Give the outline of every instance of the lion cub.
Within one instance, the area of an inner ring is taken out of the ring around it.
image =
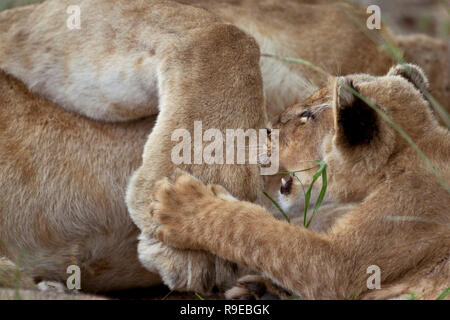
[[[173,182],[167,178],[160,181],[152,203],[154,218],[161,224],[156,233],[158,238],[179,248],[202,249],[261,272],[285,288],[307,299],[346,299],[355,294],[359,298],[391,298],[414,292],[421,298],[430,299],[438,297],[450,284],[450,248],[449,225],[450,192],[447,185],[450,180],[450,143],[448,130],[438,125],[418,87],[426,86],[428,81],[418,66],[394,66],[386,76],[377,77],[361,74],[338,77],[304,104],[294,106],[285,112],[277,126],[280,130],[280,162],[286,170],[305,169],[305,160],[324,160],[327,164],[329,180],[328,194],[343,204],[354,202],[359,203],[337,220],[328,231],[319,233],[275,219],[264,208],[252,203],[232,199],[225,189],[216,185],[205,185],[190,175],[180,173]],[[353,94],[353,90],[366,97],[405,130],[440,174],[446,187],[435,176],[416,152],[395,129],[365,102]],[[380,289],[369,290],[368,267],[380,269]],[[307,185],[312,179],[311,171],[300,172],[300,177]]]

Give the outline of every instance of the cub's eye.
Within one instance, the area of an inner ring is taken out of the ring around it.
[[[303,112],[299,115],[300,120],[302,123],[306,123],[309,118],[313,118],[314,120],[314,114],[309,110],[307,110]]]

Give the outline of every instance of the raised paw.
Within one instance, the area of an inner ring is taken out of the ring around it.
[[[207,186],[197,179],[186,173],[178,171],[174,178],[165,178],[156,183],[155,187],[155,191],[152,196],[151,211],[155,220],[159,225],[156,231],[156,237],[163,242],[167,242],[177,247],[194,249],[198,248],[196,235],[201,234],[202,222],[202,211],[220,198],[218,195],[223,197],[227,195],[226,190],[218,186]]]
[[[228,290],[225,294],[225,298],[232,300],[275,300],[286,299],[290,298],[290,293],[280,287],[276,285],[268,279],[262,276],[258,275],[246,275],[238,280],[235,286]]]

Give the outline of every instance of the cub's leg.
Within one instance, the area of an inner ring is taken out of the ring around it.
[[[224,185],[236,198],[258,202],[264,185],[257,164],[225,164],[225,159],[209,164],[202,159],[202,151],[197,149],[198,145],[202,148],[207,145],[194,129],[194,124],[203,126],[200,130],[214,129],[225,137],[225,129],[265,129],[266,119],[263,97],[262,81],[259,66],[259,50],[254,40],[234,26],[215,23],[184,34],[183,39],[172,43],[162,52],[164,58],[158,68],[158,80],[160,92],[160,111],[155,127],[149,136],[144,149],[142,166],[134,173],[127,191],[127,204],[132,218],[142,232],[139,248],[140,259],[146,268],[159,273],[167,285],[173,289],[182,290],[192,290],[207,293],[214,287],[229,287],[240,274],[234,265],[199,251],[183,251],[159,242],[155,238],[155,229],[158,225],[153,220],[151,214],[151,196],[154,191],[155,182],[163,177],[172,175],[177,167],[187,170],[205,182]],[[172,157],[174,146],[180,143],[178,139],[171,138],[177,129],[187,134],[192,140],[184,140],[188,145],[189,161],[177,165]],[[226,153],[225,139],[220,145]]]
[[[297,299],[302,297],[293,295],[285,290],[265,276],[250,274],[239,278],[234,286],[225,293],[225,297],[228,299],[239,300],[251,300],[258,299],[262,300],[271,299]],[[343,205],[338,203],[329,203],[327,204],[322,204],[311,224],[309,229],[319,232],[328,232],[339,217],[355,208],[356,204],[347,204]],[[303,224],[303,217],[299,217],[297,213],[297,217],[291,219],[291,224],[302,226]],[[280,200],[285,196],[280,193]],[[299,197],[298,193],[296,196]]]
[[[158,238],[179,248],[186,248],[206,250],[225,258],[263,273],[284,287],[306,299],[349,299],[353,294],[357,297],[388,298],[394,294],[389,287],[396,279],[401,279],[404,288],[413,287],[415,279],[408,281],[408,275],[420,274],[424,280],[427,273],[436,268],[436,259],[448,256],[450,245],[447,238],[448,230],[446,226],[428,224],[423,230],[421,241],[417,241],[414,232],[417,227],[413,224],[399,224],[395,225],[383,216],[385,207],[374,213],[380,225],[375,225],[372,219],[367,219],[367,215],[373,213],[374,204],[366,201],[340,219],[330,232],[322,234],[275,219],[263,207],[247,202],[237,201],[215,196],[211,189],[190,175],[179,175],[174,182],[165,179],[159,182],[153,198],[152,206],[154,217],[161,225],[156,232]],[[444,287],[447,280],[449,265],[441,264],[441,270],[435,274],[431,273],[422,289],[427,295],[431,292],[437,296],[437,288]],[[367,268],[375,265],[380,268],[381,291],[369,292]],[[378,197],[387,198],[392,191],[382,188],[376,192]],[[386,234],[387,230],[402,240],[400,247]]]

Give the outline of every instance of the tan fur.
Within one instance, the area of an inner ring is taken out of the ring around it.
[[[70,276],[66,272],[68,266],[74,264],[80,266],[82,289],[89,291],[117,290],[132,287],[145,287],[160,283],[159,277],[145,270],[137,260],[136,249],[138,231],[130,219],[124,200],[126,183],[133,170],[138,167],[140,153],[153,124],[153,119],[125,124],[101,124],[70,113],[33,94],[20,82],[0,71],[0,103],[2,111],[0,121],[0,151],[1,157],[0,187],[4,195],[8,195],[7,201],[2,201],[0,219],[1,255],[7,255],[36,280],[51,280],[64,282]]]
[[[431,83],[431,93],[444,108],[450,113],[450,67],[449,62],[450,60],[449,43],[432,38],[425,35],[418,34],[420,35],[413,35],[397,37],[397,44],[404,52],[404,57],[406,61],[416,64],[422,67],[429,78]]]
[[[15,264],[8,259],[0,257],[0,300],[50,300],[99,300],[103,299],[102,297],[77,293],[75,294],[69,294],[68,290],[63,287],[61,283],[54,283],[60,288],[62,292],[59,291],[50,287],[46,290],[38,289],[38,287],[43,288],[43,284],[47,285],[47,283],[42,282],[36,286],[32,278],[28,275]]]
[[[173,171],[174,167],[170,161],[170,135],[175,128],[184,127],[191,131],[194,120],[203,120],[204,128],[263,128],[266,122],[263,100],[265,95],[268,116],[272,121],[287,106],[304,99],[327,81],[326,77],[306,67],[259,57],[260,52],[307,59],[335,75],[356,72],[385,73],[391,64],[390,58],[385,54],[348,20],[344,12],[333,5],[317,5],[310,1],[291,1],[280,4],[275,1],[184,1],[186,5],[168,1],[48,0],[41,4],[0,12],[0,68],[20,79],[32,90],[67,109],[92,118],[114,122],[136,119],[160,113],[153,132],[154,117],[120,124],[96,122],[59,109],[56,105],[31,93],[16,79],[0,72],[0,103],[3,111],[0,116],[0,186],[8,201],[0,208],[0,239],[4,244],[1,252],[14,260],[19,256],[21,264],[32,277],[65,282],[67,265],[76,264],[82,268],[82,288],[89,291],[100,291],[153,285],[161,282],[155,271],[174,289],[207,292],[215,285],[225,286],[239,274],[234,264],[200,252],[179,252],[153,238],[154,222],[148,220],[150,205],[149,198],[155,181]],[[182,166],[208,183],[220,183],[239,199],[262,203],[261,192],[263,185],[256,166],[199,166]],[[81,5],[81,30],[70,30],[66,27],[67,5]],[[143,233],[138,242],[139,231],[130,219],[124,199],[126,186],[131,173],[141,165],[140,154],[145,143],[143,164],[134,175],[128,191],[127,204],[133,220]],[[364,12],[344,4],[345,8],[364,16]],[[329,33],[337,24],[339,33]],[[135,253],[139,241],[139,261]]]
[[[359,203],[337,220],[328,231],[320,233],[274,219],[264,208],[251,203],[227,199],[223,188],[219,192],[210,185],[206,186],[192,176],[180,173],[172,180],[161,180],[153,197],[153,216],[161,225],[156,231],[158,238],[179,248],[202,249],[262,272],[277,283],[306,299],[348,299],[355,293],[357,298],[380,299],[400,297],[413,291],[421,299],[435,299],[449,286],[450,280],[449,193],[425,165],[422,159],[397,132],[368,106],[352,94],[346,86],[353,87],[387,113],[420,147],[448,184],[450,177],[449,131],[439,126],[431,112],[429,106],[413,83],[403,77],[403,67],[397,66],[385,76],[377,77],[354,75],[334,79],[329,87],[320,91],[320,98],[327,96],[329,100],[325,108],[310,101],[286,111],[287,119],[275,125],[286,138],[279,147],[287,152],[281,154],[280,160],[288,170],[304,169],[304,160],[326,160],[328,171],[328,194],[342,204],[354,202]],[[366,285],[367,267],[377,265],[381,270],[381,289],[369,290]],[[306,185],[310,182],[313,173],[307,171],[299,174]],[[313,114],[306,122],[300,121],[305,110]],[[408,65],[417,74],[423,74],[417,66]],[[294,149],[293,144],[302,146]]]
[[[137,1],[47,0],[41,4],[5,11],[0,14],[1,37],[0,67],[22,80],[34,91],[68,109],[95,119],[110,121],[125,121],[158,113],[158,70],[166,51],[171,49],[169,44],[181,37],[188,37],[189,30],[198,29],[215,22],[231,23],[254,37],[263,53],[287,57],[297,57],[312,62],[333,75],[343,75],[358,72],[380,75],[385,73],[392,63],[389,53],[382,50],[380,45],[369,39],[377,39],[379,35],[396,44],[397,40],[385,26],[379,31],[363,30],[367,16],[364,10],[346,3],[331,3],[327,1],[280,1],[271,0],[255,1],[251,0],[231,1],[181,0],[176,2],[146,1]],[[308,98],[317,88],[326,85],[326,77],[310,68],[303,66],[262,57],[260,62],[267,100],[269,118],[273,120],[285,107]],[[448,105],[448,85],[445,81],[443,64],[448,63],[445,44],[425,37],[411,38],[400,38],[398,43],[405,54],[407,60],[423,66],[429,75],[437,99],[444,105]],[[71,30],[65,25],[70,15],[65,12],[70,5],[79,5],[81,12],[81,30]],[[210,53],[211,58],[221,60],[213,48]]]
[[[186,43],[178,44],[169,55],[160,82],[161,98],[159,118],[144,147],[143,164],[133,175],[128,188],[127,203],[133,220],[143,233],[141,237],[146,241],[154,237],[153,230],[155,225],[148,220],[151,193],[157,180],[172,173],[176,167],[168,156],[173,148],[178,142],[170,140],[173,128],[186,128],[194,138],[193,120],[202,121],[204,130],[215,128],[225,134],[225,129],[240,128],[246,130],[250,128],[264,129],[267,119],[264,107],[262,84],[258,63],[259,59],[258,47],[254,41],[234,26],[218,24],[201,30],[201,36],[195,33],[193,40],[186,38]],[[171,288],[207,292],[215,285],[222,287],[229,284],[228,273],[212,273],[211,268],[214,264],[214,258],[190,252],[175,251],[156,242],[151,247],[139,245],[139,253],[146,268],[160,274]],[[237,197],[257,202],[261,195],[257,192],[263,189],[263,181],[257,165],[210,165],[204,164],[182,165],[178,167],[188,170],[206,182],[214,181],[225,186]],[[215,48],[220,53],[222,60],[209,60],[210,48]],[[239,177],[245,177],[253,187],[249,188],[241,183]],[[190,56],[194,63],[187,66],[183,57]],[[168,266],[161,267],[161,260],[171,262],[172,267]],[[193,265],[187,271],[183,261]],[[180,70],[192,77],[180,76]],[[233,82],[233,87],[223,86]],[[221,281],[218,277],[226,277]],[[192,93],[186,92],[187,87]],[[203,279],[198,284],[197,279]]]
[[[0,287],[16,288],[27,289],[31,289],[35,288],[33,280],[21,270],[12,262],[4,257],[0,257]]]
[[[3,253],[10,257],[19,256],[22,266],[36,279],[65,280],[67,266],[74,264],[81,266],[83,290],[100,291],[153,285],[161,281],[157,275],[144,270],[136,260],[137,229],[127,215],[124,199],[125,186],[131,172],[137,166],[146,134],[150,132],[143,157],[143,165],[133,176],[128,201],[133,220],[144,232],[139,250],[147,254],[141,260],[147,268],[158,273],[168,285],[175,289],[208,292],[216,285],[230,285],[236,272],[234,265],[211,256],[194,252],[178,252],[160,243],[148,244],[152,235],[149,225],[141,225],[142,215],[146,215],[147,200],[154,181],[171,172],[174,167],[170,159],[172,146],[171,135],[174,128],[184,128],[192,132],[194,120],[203,120],[203,129],[214,128],[264,129],[267,121],[259,65],[259,50],[254,40],[234,26],[218,22],[205,11],[192,8],[187,13],[201,27],[184,30],[184,38],[163,44],[158,72],[160,113],[153,129],[153,119],[124,124],[102,124],[76,116],[61,110],[54,111],[55,106],[31,93],[16,80],[3,74],[0,100],[3,105],[1,153],[6,155],[1,172],[2,190],[11,195],[6,206],[2,206],[1,235]],[[264,187],[257,165],[240,166],[220,165],[194,165],[189,168],[207,181],[222,183],[244,199],[255,201],[262,195],[255,193]],[[158,3],[146,8],[156,15],[158,7],[164,7],[168,22],[179,5]],[[247,177],[255,189],[247,189],[236,177]],[[210,60],[210,48],[216,48],[221,59]],[[36,152],[35,140],[42,141],[39,148],[46,152]],[[41,197],[33,189],[46,191]],[[17,208],[27,215],[14,214]],[[202,274],[197,282],[192,281]]]

